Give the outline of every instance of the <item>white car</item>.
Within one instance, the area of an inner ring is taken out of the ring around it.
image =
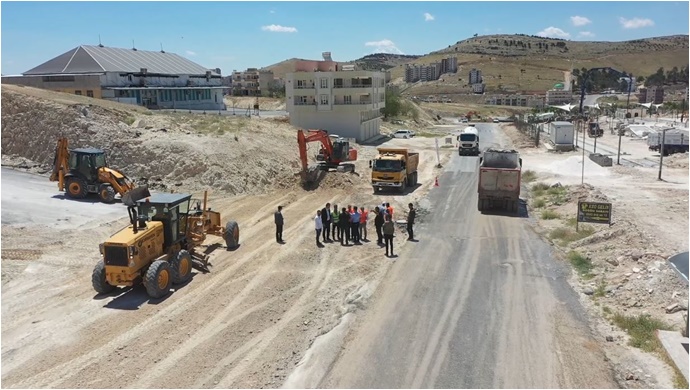
[[[500,122],[499,119],[495,118],[493,119],[493,123],[499,123]]]
[[[414,137],[416,134],[414,131],[410,130],[401,129],[392,134],[391,135],[392,138],[403,138],[405,139]]]

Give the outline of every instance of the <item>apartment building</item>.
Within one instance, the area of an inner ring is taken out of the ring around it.
[[[480,83],[476,84],[473,84],[472,87],[473,93],[478,94],[482,94],[484,93],[485,85],[486,84]]]
[[[323,129],[332,134],[363,141],[380,134],[380,126],[382,119],[381,109],[385,107],[385,72],[359,71],[353,66],[349,66],[343,71],[335,61],[322,60],[324,61],[300,61],[295,64],[295,71],[286,75],[286,103],[291,125],[306,129]]]
[[[482,83],[482,77],[481,70],[480,70],[473,68],[469,73],[469,84],[472,85]]]
[[[458,67],[457,57],[447,57],[449,58],[442,59],[441,62],[432,63],[427,65],[419,64],[405,64],[405,82],[410,83],[420,81],[431,81],[438,80],[441,75],[448,73],[457,73]]]
[[[260,70],[256,68],[249,68],[244,71],[238,71],[234,70],[232,74],[232,94],[236,96],[267,96],[274,83],[274,76],[272,71]]]
[[[663,87],[652,86],[654,87],[647,88],[643,87],[639,89],[639,93],[637,95],[639,103],[648,103],[659,104],[663,103],[664,99],[664,91]]]
[[[2,76],[2,83],[28,86],[147,107],[153,109],[170,108],[208,110],[224,110],[222,77],[219,69],[208,69],[174,53],[162,51],[147,51],[134,48],[117,48],[102,46],[81,45],[17,76]]]
[[[571,102],[573,98],[573,94],[572,91],[563,89],[551,89],[546,92],[546,104],[551,105],[566,104]]]
[[[492,96],[486,100],[486,104],[495,105],[518,106],[525,107],[544,108],[544,98],[540,96],[536,95],[520,95],[514,94],[512,95],[500,95]]]

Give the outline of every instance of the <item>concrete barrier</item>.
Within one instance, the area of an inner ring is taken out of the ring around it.
[[[589,156],[590,160],[591,160],[599,165],[603,167],[609,167],[613,165],[612,163],[612,159],[610,157],[597,153],[590,153]]]

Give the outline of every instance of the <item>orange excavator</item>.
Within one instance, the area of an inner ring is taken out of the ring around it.
[[[148,192],[148,186],[136,187],[134,182],[121,172],[108,167],[104,150],[89,148],[68,149],[68,142],[67,138],[58,138],[53,169],[50,181],[58,181],[58,190],[66,192],[67,197],[74,199],[83,199],[90,193],[97,193],[104,203],[112,203],[118,193],[121,197],[124,204],[133,205],[133,198],[144,198]]]
[[[315,171],[310,169],[308,162],[307,148],[307,144],[311,142],[320,142],[321,146],[317,158],[318,163],[316,167],[320,170],[330,171],[332,169],[342,172],[355,172],[355,166],[352,162],[357,160],[357,150],[350,147],[349,142],[342,138],[337,138],[330,136],[326,130],[305,130],[299,129],[297,133],[298,142],[300,157],[302,168],[302,179],[309,182]]]

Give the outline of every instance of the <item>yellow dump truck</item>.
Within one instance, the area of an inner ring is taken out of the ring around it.
[[[369,161],[372,169],[372,186],[375,192],[385,189],[397,189],[400,193],[404,193],[407,187],[412,187],[416,186],[418,179],[418,173],[419,153],[411,152],[406,148],[377,148],[378,154],[375,159]]]

